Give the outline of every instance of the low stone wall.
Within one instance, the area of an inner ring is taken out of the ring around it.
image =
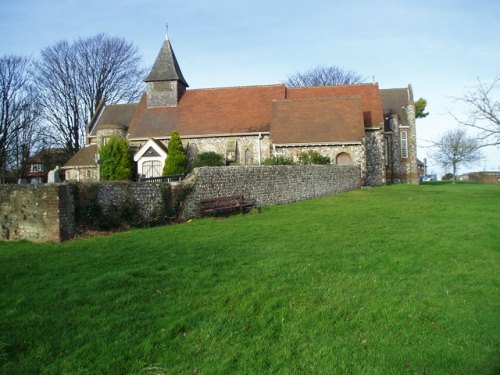
[[[20,185],[0,185],[0,239],[6,239],[13,240],[24,239],[36,242],[54,241],[59,242],[73,237],[75,233],[74,216],[74,202],[70,187],[63,185],[24,186]]]
[[[298,166],[285,166],[209,167],[198,168],[181,184],[120,182],[80,183],[59,184],[38,186],[0,185],[0,239],[26,239],[32,241],[61,241],[73,238],[79,232],[85,230],[105,230],[131,226],[140,227],[164,224],[177,219],[183,220],[200,216],[199,203],[201,199],[214,196],[224,196],[242,194],[251,199],[255,199],[257,205],[276,205],[333,194],[361,188],[361,172],[359,166],[318,165]]]
[[[288,203],[318,197],[337,194],[343,192],[361,188],[361,172],[359,166],[321,165],[278,165],[276,166],[256,166],[234,167],[204,167],[195,169],[188,179],[183,182],[189,187],[187,196],[184,201],[182,214],[183,218],[195,217],[200,215],[199,206],[199,201],[205,198],[217,196],[225,196],[241,194],[250,199],[254,199],[258,205],[272,205]]]

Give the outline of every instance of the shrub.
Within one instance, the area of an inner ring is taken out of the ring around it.
[[[185,174],[187,169],[187,157],[184,150],[179,134],[174,130],[168,143],[168,153],[163,171],[163,176],[179,174]]]
[[[322,156],[319,152],[312,150],[305,152],[301,152],[298,157],[299,161],[299,163],[305,165],[312,164],[316,164],[321,165],[330,164],[331,161],[329,157],[326,156]]]
[[[101,146],[100,150],[101,168],[101,177],[105,180],[130,180],[132,176],[132,156],[126,139],[113,135],[105,145]]]
[[[273,156],[273,157],[266,159],[261,163],[264,165],[291,165],[295,164],[293,161],[293,159],[283,156]]]
[[[193,163],[193,168],[197,167],[208,166],[223,166],[225,165],[224,156],[220,154],[216,153],[212,151],[208,151],[210,152],[205,152],[199,153],[196,157],[195,161]]]
[[[445,174],[443,177],[442,175],[442,180],[444,181],[448,181],[453,180],[454,176],[453,173],[449,173]]]

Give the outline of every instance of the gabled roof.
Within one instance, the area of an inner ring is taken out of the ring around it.
[[[182,82],[185,87],[189,87],[186,81],[183,76],[170,42],[167,37],[166,37],[151,70],[148,75],[145,79],[145,82],[162,81],[174,81],[178,80]]]
[[[67,169],[77,167],[96,167],[95,156],[97,152],[97,144],[93,144],[82,148],[69,160],[64,165],[61,169]]]
[[[129,139],[168,138],[175,129],[182,137],[217,135],[236,133],[253,133],[269,131],[272,118],[272,101],[278,99],[284,99],[286,94],[286,86],[279,85],[186,90],[176,107],[166,107],[148,108],[146,93],[142,97],[129,129]]]
[[[287,88],[287,99],[301,99],[324,98],[344,96],[360,96],[361,102],[361,107],[360,109],[363,113],[363,120],[365,127],[381,127],[384,123],[380,92],[378,84],[373,84],[340,85],[336,86],[317,86],[313,87]]]
[[[354,142],[361,142],[364,135],[364,128],[361,96],[341,96],[341,97],[287,100],[275,101],[273,105],[273,117],[271,131],[273,143],[279,145],[315,144],[337,142],[341,143]]]
[[[137,108],[138,104],[134,103],[132,104],[121,104],[107,105],[103,108],[99,114],[93,121],[90,126],[90,136],[96,136],[98,130],[106,128],[121,128],[126,130],[128,128]]]
[[[166,146],[161,142],[155,139],[151,138],[136,152],[136,153],[133,158],[135,162],[139,161],[140,158],[144,156],[149,149],[153,149],[162,157],[166,157],[167,155],[167,146]]]
[[[393,114],[397,114],[399,117],[402,124],[408,125],[408,120],[405,108],[408,104],[413,104],[413,94],[412,89],[410,84],[407,88],[402,88],[380,89],[384,114],[386,116]]]

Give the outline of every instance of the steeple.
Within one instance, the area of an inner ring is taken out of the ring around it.
[[[164,41],[151,70],[145,79],[148,86],[147,92],[148,96],[148,107],[171,106],[176,106],[182,94],[188,86],[187,82],[184,78],[167,35]]]

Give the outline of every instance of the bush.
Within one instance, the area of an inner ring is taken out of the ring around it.
[[[178,174],[185,174],[187,169],[187,157],[184,150],[179,134],[174,130],[168,143],[168,153],[163,171],[163,176],[173,175]]]
[[[454,176],[453,173],[448,173],[443,176],[442,175],[442,180],[445,181],[449,181],[453,180]]]
[[[199,153],[196,157],[195,161],[193,163],[193,168],[197,167],[208,166],[224,166],[225,164],[224,156],[220,154],[211,151],[209,152],[205,152]]]
[[[325,156],[322,156],[319,152],[311,150],[306,152],[301,152],[298,157],[299,161],[299,163],[305,165],[314,164],[321,165],[330,164],[331,161],[329,157]]]
[[[132,156],[126,139],[113,135],[105,145],[101,146],[100,150],[101,168],[101,177],[105,180],[130,180],[132,176],[132,171],[133,167],[132,162]]]
[[[291,165],[295,164],[293,161],[293,159],[283,156],[273,156],[273,157],[266,159],[261,163],[264,165]]]

